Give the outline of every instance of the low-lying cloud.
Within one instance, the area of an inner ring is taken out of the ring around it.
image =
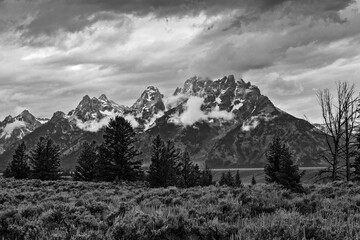
[[[216,107],[209,112],[205,112],[201,110],[201,106],[203,105],[204,101],[204,99],[200,97],[194,96],[190,96],[185,105],[185,111],[180,114],[173,115],[169,120],[169,121],[174,123],[174,124],[186,126],[190,126],[197,122],[212,119],[228,120],[227,121],[234,119],[234,114],[230,112],[224,111],[220,111],[218,107]]]
[[[16,129],[17,129],[21,128],[26,127],[26,123],[24,121],[20,121],[16,120],[14,122],[10,123],[7,124],[2,131],[0,138],[3,138],[5,135],[5,138],[7,138],[11,137],[12,132]]]
[[[76,124],[80,129],[91,132],[97,132],[101,129],[105,127],[109,124],[110,120],[115,118],[116,115],[122,116],[130,123],[133,128],[137,128],[139,125],[134,116],[127,114],[129,115],[124,115],[124,116],[120,114],[115,114],[114,112],[114,114],[106,116],[103,118],[99,120],[93,119],[95,120],[89,120],[85,122],[81,121],[80,119],[76,119]]]

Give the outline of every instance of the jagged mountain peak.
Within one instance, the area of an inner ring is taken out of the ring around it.
[[[40,121],[32,114],[28,110],[24,110],[18,115],[14,117],[10,115],[5,118],[3,122],[0,122],[0,153],[2,153],[6,148],[20,140],[25,136],[32,132],[46,122],[44,121]]]
[[[50,120],[50,122],[53,122],[58,120],[61,119],[65,118],[66,114],[65,113],[61,111],[56,111],[58,112],[55,112]]]
[[[24,110],[15,118],[20,121],[24,121],[32,124],[36,122],[37,120],[35,116],[30,113],[27,109]]]
[[[148,86],[143,92],[140,97],[133,105],[131,108],[135,113],[134,115],[140,118],[146,119],[150,118],[155,114],[161,111],[165,111],[165,106],[163,102],[163,96],[157,87],[152,86]]]
[[[125,107],[118,104],[111,100],[110,101],[104,93],[97,98],[95,97],[91,98],[87,95],[85,95],[76,108],[68,113],[68,117],[75,117],[80,120],[84,122],[91,120],[99,120],[110,114],[117,113],[121,113],[124,111]]]
[[[105,102],[109,101],[106,95],[105,94],[101,94],[98,99],[103,101],[107,101]]]
[[[249,82],[245,83],[243,79],[236,81],[234,75],[229,75],[217,80],[211,80],[208,78],[203,78],[196,76],[192,77],[185,81],[183,88],[176,88],[173,95],[175,96],[179,94],[182,94],[190,96],[198,96],[202,97],[209,94],[210,92],[218,94],[221,90],[222,94],[226,91],[233,91],[237,90],[245,93],[246,88],[248,91],[246,92],[255,91],[259,95],[261,95],[260,90],[254,85]]]
[[[3,123],[9,122],[13,121],[13,117],[10,115],[9,115],[5,117],[3,121]]]

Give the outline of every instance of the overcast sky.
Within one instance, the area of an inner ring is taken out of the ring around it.
[[[357,91],[360,86],[360,1],[341,0],[155,0],[0,0],[0,118],[20,113],[24,107],[38,117],[50,117],[57,109],[66,112],[74,108],[85,94],[97,97],[103,93],[119,104],[131,105],[148,85],[155,85],[166,95],[172,93],[177,86],[182,86],[185,80],[195,75],[216,79],[231,74],[257,85],[278,107],[298,117],[305,115],[312,121],[319,121],[320,115],[315,95],[316,89],[333,88],[336,80],[347,80],[358,84]]]

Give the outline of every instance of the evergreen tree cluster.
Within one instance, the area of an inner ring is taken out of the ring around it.
[[[225,173],[224,171],[222,174],[219,183],[222,186],[238,187],[243,187],[239,171],[236,172],[235,177],[235,179],[232,175],[230,170]]]
[[[212,184],[212,174],[206,166],[205,170],[200,170],[199,166],[193,163],[190,158],[189,152],[186,150],[182,153],[176,148],[173,141],[169,140],[165,143],[159,135],[153,140],[151,162],[147,178],[147,180],[152,187],[165,187],[172,186],[185,187],[204,186]]]
[[[94,142],[90,143],[86,142],[82,144],[81,152],[77,160],[77,164],[73,175],[73,179],[79,181],[140,181],[145,179],[145,173],[141,167],[142,163],[138,157],[140,154],[136,147],[136,141],[135,132],[128,121],[121,116],[117,116],[111,120],[106,128],[103,136],[104,140],[102,144],[98,145]],[[153,141],[151,160],[151,164],[146,179],[152,187],[161,187],[174,186],[183,187],[206,186],[212,184],[212,176],[211,172],[207,167],[202,171],[197,164],[195,164],[191,161],[189,152],[186,150],[183,152],[179,151],[172,140],[164,142],[159,135]],[[44,180],[55,180],[60,178],[60,147],[53,142],[50,138],[41,137],[34,149],[27,153],[25,142],[21,143],[16,150],[12,160],[4,173],[4,177],[14,177],[18,179],[29,178],[34,178]]]
[[[267,156],[268,164],[266,165],[264,170],[266,175],[264,180],[269,183],[274,183],[279,184],[288,189],[299,192],[303,191],[301,183],[301,179],[305,172],[300,172],[298,165],[294,164],[292,154],[288,146],[278,137],[274,137],[266,156]]]
[[[82,150],[78,158],[73,180],[82,181],[132,181],[143,180],[143,172],[141,168],[141,161],[137,158],[140,154],[135,147],[136,140],[134,131],[130,123],[121,116],[117,116],[111,120],[106,128],[103,136],[104,142],[100,145],[98,147],[95,141],[90,144],[85,141],[82,146]]]
[[[34,148],[28,154],[26,151],[26,147],[25,142],[22,142],[16,149],[12,159],[4,173],[4,177],[13,177],[16,179],[23,179],[30,178],[44,180],[54,180],[59,179],[60,175],[60,147],[53,142],[54,141],[47,137],[41,137]]]

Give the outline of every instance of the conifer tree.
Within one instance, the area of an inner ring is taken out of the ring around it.
[[[266,155],[268,162],[264,169],[266,175],[265,178],[266,182],[271,183],[279,183],[278,174],[280,170],[280,159],[282,158],[283,152],[283,148],[280,137],[274,137],[272,142],[270,145],[269,149],[266,154]]]
[[[40,137],[40,138],[35,148],[30,153],[29,160],[30,158],[30,164],[32,172],[31,177],[36,179],[45,180],[55,180],[59,178],[60,171],[59,166],[60,168],[60,147],[53,142],[53,140],[48,137]]]
[[[75,168],[74,180],[77,181],[91,181],[95,180],[97,168],[96,167],[98,154],[97,156],[97,149],[96,142],[92,142],[90,145],[87,141],[82,144],[82,150],[77,160],[77,165]]]
[[[232,175],[230,170],[228,170],[228,171],[225,177],[226,177],[226,185],[229,186],[234,186],[234,179]]]
[[[237,187],[241,187],[242,185],[242,183],[239,170],[237,170],[235,177],[235,186]]]
[[[181,183],[180,185],[184,187],[193,187],[199,185],[200,174],[200,170],[198,166],[199,165],[194,165],[190,158],[189,152],[188,152],[186,148],[181,157],[181,160],[179,165],[181,169],[180,170]]]
[[[164,158],[163,154],[164,152],[165,144],[161,138],[160,135],[156,135],[158,136],[153,140],[152,145],[152,149],[151,162],[149,170],[148,181],[152,187],[159,187],[163,186],[166,171],[164,163]]]
[[[30,169],[29,165],[28,164],[28,158],[29,158],[26,152],[26,147],[25,142],[21,142],[15,150],[15,155],[13,155],[13,159],[12,160],[9,164],[5,177],[9,177],[10,176],[15,178],[16,179],[24,179],[29,177]]]
[[[97,179],[105,181],[114,181],[117,176],[121,180],[135,181],[143,178],[143,172],[141,169],[141,161],[135,158],[140,154],[134,145],[136,141],[134,130],[129,122],[120,116],[117,116],[111,120],[105,130],[105,134],[103,136],[104,140],[103,144],[99,148],[99,155],[97,167],[98,168],[97,175]]]
[[[206,163],[205,165],[205,169],[201,172],[200,185],[203,186],[208,186],[212,184],[212,174],[210,170],[207,165]]]
[[[257,183],[254,175],[253,174],[251,184],[254,185],[258,184]]]
[[[265,180],[270,183],[274,182],[294,191],[302,191],[302,187],[300,183],[301,179],[305,172],[300,172],[299,167],[292,161],[293,157],[291,152],[288,146],[282,142],[280,138],[276,137],[270,145],[270,149],[267,154],[268,162],[269,162],[265,167],[265,171],[266,175]]]
[[[163,164],[165,169],[164,184],[163,186],[166,187],[171,186],[175,186],[179,185],[180,180],[179,178],[181,169],[180,168],[179,159],[180,161],[180,152],[175,146],[174,141],[170,140],[168,140],[164,147],[162,155],[163,157]]]
[[[222,172],[222,174],[219,182],[220,186],[227,185],[226,176],[225,177],[225,172]]]

